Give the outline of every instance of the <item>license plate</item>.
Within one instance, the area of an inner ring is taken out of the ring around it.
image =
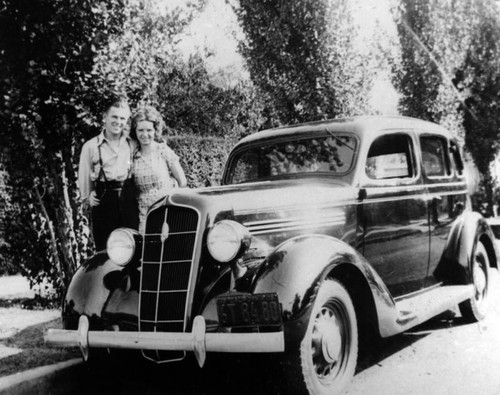
[[[275,293],[266,293],[264,294],[245,294],[223,295],[217,299],[217,306],[219,321],[222,326],[232,327],[251,326],[274,326],[282,324],[281,311],[281,306]]]

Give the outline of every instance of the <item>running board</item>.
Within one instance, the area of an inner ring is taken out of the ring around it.
[[[454,308],[460,303],[474,296],[474,289],[473,285],[455,286],[439,286],[406,298],[396,299],[396,309],[398,313],[392,328],[386,327],[381,336],[386,337],[391,336],[405,331],[422,323],[446,311]]]

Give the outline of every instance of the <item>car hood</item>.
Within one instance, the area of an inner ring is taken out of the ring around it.
[[[306,209],[340,206],[354,203],[358,196],[358,189],[338,181],[311,179],[304,180],[287,180],[268,182],[248,183],[244,184],[196,189],[180,189],[163,200],[163,204],[170,204],[195,207],[200,211],[213,214],[212,219],[215,220],[218,213],[230,211],[235,217],[254,213],[276,212],[281,210]]]

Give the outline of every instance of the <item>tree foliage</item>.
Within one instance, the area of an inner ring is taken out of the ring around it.
[[[420,0],[401,0],[395,13],[400,41],[402,58],[401,67],[395,71],[393,81],[401,95],[400,110],[402,114],[440,123],[452,130],[457,136],[463,139],[462,114],[459,110],[459,103],[465,99],[456,87],[455,78],[463,63],[467,49],[470,44],[472,28],[467,22],[473,5],[473,0],[458,1]]]
[[[203,2],[189,3],[190,5],[186,10],[182,10],[178,7],[169,12],[159,12],[152,1],[130,1],[124,11],[124,17],[122,28],[108,36],[108,45],[101,47],[94,59],[95,63],[92,72],[97,77],[95,85],[90,88],[97,92],[119,92],[130,99],[133,104],[145,100],[157,103],[157,90],[162,70],[169,67],[177,60],[178,56],[175,46],[181,33],[203,6]]]
[[[498,154],[500,146],[500,23],[498,16],[500,10],[497,2],[485,0],[475,2],[475,10],[470,19],[473,23],[474,29],[470,47],[469,46],[462,71],[457,77],[457,81],[468,96],[463,104],[464,112],[465,143],[479,171],[483,176],[481,189],[479,194],[484,196],[476,196],[476,200],[484,200],[486,204],[484,209],[487,215],[493,214],[493,204],[500,204],[498,188],[495,193],[495,186],[498,182],[491,172],[491,165]]]
[[[341,0],[330,1],[326,0],[269,1],[249,0],[234,1],[233,7],[246,37],[240,42],[239,48],[247,63],[251,79],[267,98],[278,121],[282,123],[289,123],[330,118],[340,115],[351,115],[365,112],[368,106],[368,93],[373,81],[374,71],[371,54],[360,54],[355,48],[356,26],[353,22],[350,13],[349,1]]]
[[[184,62],[178,62],[168,69],[163,69],[160,75],[160,83],[158,87],[158,106],[163,114],[170,129],[170,133],[177,135],[182,134],[192,134],[202,136],[212,136],[236,139],[260,129],[266,120],[264,112],[264,102],[250,82],[241,81],[236,84],[222,86],[214,82],[207,70],[204,60],[198,55],[193,55]]]
[[[465,140],[466,147],[483,177],[479,193],[485,197],[477,197],[474,201],[487,201],[489,207],[486,211],[490,214],[493,201],[493,178],[490,172],[490,165],[498,151],[499,126],[498,119],[500,101],[499,92],[500,51],[499,47],[500,33],[498,15],[498,4],[493,0],[450,0],[446,1],[430,0],[402,0],[397,14],[398,28],[402,51],[402,66],[395,75],[395,83],[401,94],[401,110],[403,114],[438,122],[452,130],[460,139]]]
[[[6,221],[8,253],[33,282],[40,282],[45,278],[54,284],[56,290],[60,290],[68,281],[75,268],[88,251],[88,228],[76,196],[75,169],[78,154],[75,150],[80,134],[87,127],[79,121],[78,108],[82,106],[80,98],[75,92],[90,83],[93,53],[105,42],[106,36],[117,31],[121,22],[123,5],[120,0],[98,3],[88,0],[39,0],[1,0],[0,5],[0,50],[2,55],[0,63],[0,87],[3,97],[0,106],[0,121],[2,156],[7,171],[11,194]]]
[[[111,90],[120,92],[127,95],[134,107],[143,103],[151,104],[159,109],[165,119],[170,131],[175,134],[183,133],[208,136],[238,136],[248,133],[247,128],[256,130],[262,122],[260,115],[262,106],[251,85],[243,81],[233,85],[216,84],[207,69],[205,60],[201,54],[194,54],[188,57],[182,55],[177,46],[181,34],[205,6],[205,1],[200,0],[183,9],[176,8],[166,13],[159,13],[152,2],[133,2],[127,7],[123,30],[111,36],[108,45],[101,49],[95,59],[94,74],[99,77],[93,91]],[[88,119],[92,121],[92,114],[88,114]],[[211,56],[209,52],[203,56]]]
[[[475,2],[475,12],[470,18],[474,23],[474,30],[461,72],[457,77],[457,82],[467,96],[464,105],[464,124],[466,132],[466,144],[473,156],[480,172],[483,173],[488,172],[491,163],[500,146],[499,138],[500,134],[500,22],[498,18],[499,8],[496,2],[485,0]]]

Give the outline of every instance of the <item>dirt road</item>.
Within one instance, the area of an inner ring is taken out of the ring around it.
[[[452,314],[431,321],[413,330],[383,342],[383,348],[372,365],[357,374],[345,395],[377,394],[390,395],[438,395],[471,394],[494,395],[500,394],[500,276],[496,269],[492,272],[491,305],[491,312],[485,320],[477,324],[464,324],[457,310],[457,317],[451,319]]]

